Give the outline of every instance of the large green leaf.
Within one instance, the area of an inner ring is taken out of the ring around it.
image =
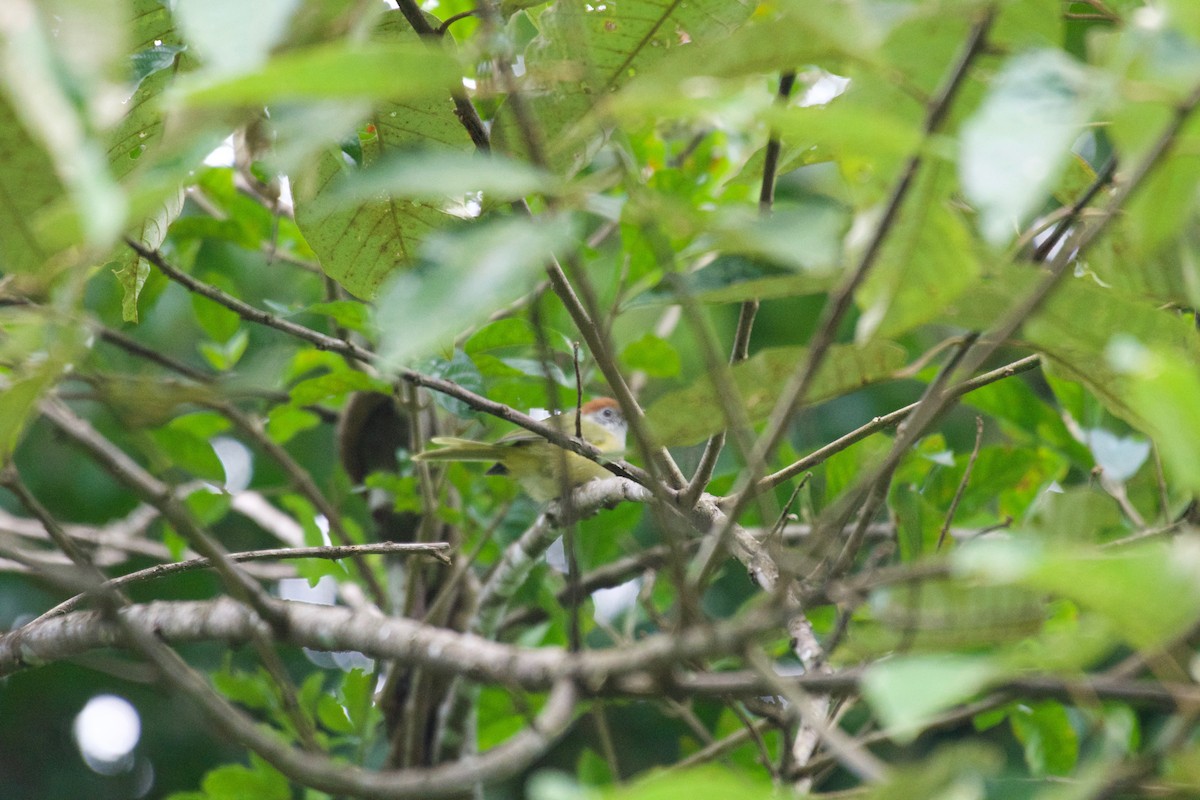
[[[342,172],[339,180],[322,193],[321,204],[333,206],[364,202],[382,197],[415,199],[430,202],[444,202],[450,198],[481,192],[494,201],[518,199],[531,194],[553,190],[556,186],[551,176],[530,166],[503,157],[451,151],[413,151],[385,155],[368,169]]]
[[[1194,492],[1200,492],[1200,450],[1196,446],[1200,432],[1200,369],[1194,351],[1186,355],[1180,351],[1162,347],[1146,347],[1132,339],[1117,339],[1109,349],[1110,360],[1120,379],[1114,389],[1122,394],[1123,400],[1140,421],[1139,427],[1153,438],[1170,476]]]
[[[55,173],[53,163],[42,147],[30,136],[6,99],[0,96],[0,239],[5,243],[0,250],[0,270],[7,273],[32,271],[42,264],[47,254],[29,222],[38,212],[62,196],[64,190]]]
[[[599,101],[685,43],[698,43],[710,37],[725,37],[751,14],[752,5],[744,0],[630,0],[593,4],[560,0],[539,17],[540,34],[525,52],[524,88],[555,165],[579,168],[589,155],[591,136],[565,136]],[[528,152],[514,114],[504,111],[493,130],[494,144],[503,151]]]
[[[322,45],[286,53],[267,62],[260,70],[228,78],[212,78],[197,73],[178,83],[175,97],[180,103],[195,107],[235,105],[253,105],[322,99],[367,98],[379,100],[416,100],[448,94],[459,79],[457,66],[444,54],[418,41],[375,42],[351,48],[342,44]]]
[[[708,37],[692,35],[696,32],[684,27],[693,46],[676,49],[638,83],[664,82],[674,88],[699,76],[729,78],[778,73],[782,69],[798,69],[814,64],[826,67],[833,61],[872,60],[894,26],[915,10],[915,6],[873,2],[807,2],[792,0],[761,8],[748,23],[740,25],[746,14],[736,15],[734,9],[723,9],[723,29],[708,27]],[[703,91],[703,82],[695,82],[687,91]],[[665,47],[679,42],[660,41],[658,46]],[[691,11],[694,4],[688,2],[686,11]]]
[[[668,393],[655,402],[647,411],[647,419],[651,432],[659,443],[671,446],[693,444],[721,430],[725,417],[717,390],[709,378],[704,378],[684,389]],[[817,373],[805,401],[813,404],[891,377],[905,362],[905,350],[894,343],[875,341],[861,347],[849,345],[833,346]],[[748,419],[752,422],[766,419],[790,377],[807,356],[807,348],[783,347],[763,350],[731,368],[731,375]]]
[[[238,0],[176,0],[174,10],[188,42],[195,47],[211,71],[226,74],[244,72],[257,68],[267,59],[271,48],[282,38],[299,0],[259,0],[248,4]],[[237,24],[230,25],[230,19],[237,19]]]
[[[1010,713],[1010,721],[1014,734],[1024,747],[1026,762],[1035,775],[1067,775],[1075,767],[1079,753],[1079,740],[1063,705],[1056,702],[1043,702],[1030,706],[1021,704]]]
[[[52,20],[37,11],[28,0],[17,0],[8,18],[0,20],[0,103],[11,103],[0,115],[7,118],[2,141],[6,150],[15,151],[29,148],[33,143],[47,155],[52,166],[44,172],[57,175],[70,202],[81,218],[83,239],[90,247],[103,248],[115,241],[125,220],[126,200],[115,183],[100,145],[90,133],[100,124],[100,115],[113,113],[95,98],[94,105],[81,101],[105,91],[120,91],[110,82],[114,59],[124,48],[121,6],[118,0],[98,0],[77,17],[64,13],[65,19]],[[31,181],[34,201],[15,200],[9,213],[26,204],[43,206],[51,194],[48,176],[23,175]],[[15,152],[18,168],[13,179],[41,161],[35,154]],[[89,40],[89,24],[91,39],[111,34],[114,41],[99,43]],[[25,193],[25,186],[14,180],[8,191]],[[17,255],[18,266],[30,254],[26,248],[26,255]],[[30,223],[27,217],[17,225],[23,229]],[[29,240],[29,231],[21,231],[18,237]]]
[[[993,682],[1005,676],[1006,668],[988,656],[943,655],[901,656],[877,662],[869,667],[863,678],[864,694],[892,737],[901,741],[911,741],[936,714],[969,699]]]
[[[553,252],[571,244],[577,228],[569,217],[544,216],[535,221],[521,217],[478,224],[457,232],[444,232],[430,238],[423,246],[420,268],[399,272],[381,293],[374,318],[380,333],[380,352],[382,361],[391,369],[408,364],[450,343],[455,335],[483,320],[498,307],[504,306],[531,290]]]
[[[1030,538],[978,541],[954,551],[955,568],[968,577],[1003,584],[1017,584],[1072,600],[1080,606],[1101,616],[1128,643],[1139,648],[1155,648],[1190,630],[1200,616],[1200,564],[1198,542],[1193,535],[1166,542],[1146,542],[1115,549],[1099,550],[1090,546],[1044,546]]]
[[[472,146],[456,115],[449,92],[377,104],[356,144],[362,155],[355,163],[339,148],[322,151],[295,178],[296,221],[327,274],[359,297],[372,298],[392,271],[412,265],[419,244],[427,235],[454,220],[449,210],[455,199],[445,194],[434,200],[414,200],[387,195],[338,203],[329,200],[348,185],[374,180],[372,169],[401,152],[416,150],[452,155],[471,152]],[[381,39],[411,47],[425,47],[397,11],[386,15],[377,34]],[[386,173],[377,178],[386,184]]]
[[[1058,288],[1022,329],[1022,337],[1045,355],[1059,374],[1082,383],[1089,388],[1110,412],[1143,429],[1153,417],[1145,414],[1130,391],[1141,382],[1137,369],[1124,370],[1111,361],[1109,347],[1115,341],[1135,342],[1148,351],[1174,353],[1194,364],[1200,362],[1200,336],[1189,320],[1155,307],[1152,302],[1135,298],[1114,289],[1104,289],[1085,277],[1069,281]]]
[[[1042,50],[1021,54],[1010,61],[995,81],[984,102],[962,129],[959,168],[965,196],[979,209],[982,232],[989,241],[998,244],[1008,241],[1047,197],[1052,184],[1066,161],[1071,144],[1080,136],[1096,102],[1091,76],[1078,64],[1057,50]]]
[[[296,220],[309,245],[318,255],[323,270],[348,290],[361,298],[372,298],[386,278],[396,269],[413,265],[418,242],[453,218],[436,204],[390,198],[329,209],[313,208],[311,204],[337,178],[354,167],[348,166],[340,150],[321,154],[316,163],[297,184]]]
[[[835,277],[798,273],[771,263],[738,255],[723,255],[700,269],[677,277],[676,281],[665,281],[628,301],[627,307],[634,308],[645,305],[677,303],[680,289],[696,300],[707,303],[721,303],[740,302],[751,299],[767,299],[817,293],[828,289],[835,283]]]
[[[143,158],[162,140],[164,119],[159,103],[162,93],[182,65],[186,48],[174,26],[174,21],[166,7],[157,0],[134,0],[132,30],[133,50],[128,63],[137,88],[125,104],[125,115],[107,136],[107,154],[114,175],[122,179],[144,162]]]
[[[970,233],[957,210],[953,207],[951,195],[955,188],[942,164],[930,164],[919,179],[912,197],[885,242],[876,266],[858,292],[856,299],[862,310],[855,337],[861,342],[875,336],[893,337],[934,318],[978,278],[981,268]]]

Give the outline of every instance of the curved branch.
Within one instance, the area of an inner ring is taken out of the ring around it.
[[[257,308],[191,276],[170,264],[158,251],[150,249],[131,239],[126,239],[127,245],[161,271],[164,275],[188,289],[233,311],[245,320],[273,328],[310,344],[320,350],[331,352],[365,363],[375,363],[378,354],[353,343],[330,336]],[[431,376],[402,367],[397,373],[398,378],[410,384],[438,392],[462,401],[473,409],[512,423],[535,433],[558,446],[596,462],[615,475],[632,480],[643,485],[649,485],[650,479],[645,471],[624,461],[606,458],[594,447],[513,409],[477,394],[452,381]]]
[[[754,480],[762,473],[783,437],[794,414],[808,394],[821,364],[835,340],[840,323],[851,308],[854,295],[874,266],[924,161],[923,146],[911,156],[884,207],[873,234],[852,271],[830,296],[822,312],[805,358],[788,380],[751,454],[745,480],[739,482],[731,516],[736,519],[754,496]],[[996,14],[995,8],[989,5],[980,13],[957,60],[936,96],[928,107],[923,132],[925,141],[936,134],[966,78],[970,66],[982,51]]]
[[[753,638],[780,625],[784,614],[777,609],[758,609],[735,620],[685,630],[677,634],[657,634],[628,647],[573,653],[557,648],[527,648],[494,642],[473,634],[435,627],[407,618],[381,618],[378,613],[289,601],[278,601],[284,632],[275,634],[278,642],[325,651],[356,650],[370,657],[426,666],[475,680],[544,691],[563,678],[575,679],[594,689],[623,674],[658,668],[690,659],[736,652]],[[209,601],[160,601],[132,606],[121,613],[142,630],[153,630],[164,642],[179,643],[218,640],[240,643],[273,631],[245,605],[224,597]],[[127,644],[120,628],[99,612],[81,611],[31,623],[0,636],[0,676],[36,665],[72,657],[91,650]]]
[[[264,560],[283,560],[309,558],[336,560],[370,554],[384,554],[393,555],[409,553],[428,555],[444,559],[449,543],[408,543],[382,542],[361,545],[327,546],[288,548],[278,548],[228,553],[230,560],[236,562]],[[156,565],[105,581],[101,589],[116,588],[139,582],[158,579],[170,575],[213,567],[209,558],[194,558],[189,560]],[[37,622],[73,611],[86,597],[81,594],[66,600],[32,621]]]

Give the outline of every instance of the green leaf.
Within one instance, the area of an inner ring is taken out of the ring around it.
[[[856,295],[856,301],[862,309],[856,328],[856,339],[863,342],[875,337],[893,337],[933,319],[979,277],[980,265],[970,233],[952,204],[954,187],[939,164],[932,164],[923,171],[914,188],[913,196],[885,241],[877,263]]]
[[[226,307],[197,293],[192,293],[190,297],[197,322],[207,335],[216,342],[226,342],[237,333],[241,325],[241,319],[237,313]],[[209,271],[200,276],[200,279],[218,288],[235,297],[240,296],[240,289],[230,278],[223,274]]]
[[[402,476],[384,472],[375,472],[365,477],[364,486],[371,489],[378,489],[386,492],[393,498],[391,507],[394,512],[420,512],[422,508],[422,501],[419,491],[417,479],[412,476]]]
[[[116,182],[101,142],[90,133],[100,122],[83,99],[108,91],[120,91],[111,79],[127,41],[119,0],[96,0],[91,3],[69,5],[56,15],[34,13],[33,8],[25,8],[19,21],[5,27],[5,61],[0,70],[0,86],[7,101],[13,103],[14,121],[50,157],[52,171],[59,177],[81,224],[80,237],[88,246],[105,250],[114,244],[126,222],[127,198]],[[46,179],[32,179],[35,196],[46,189]],[[19,182],[11,187],[19,192],[26,189]],[[20,156],[17,163],[29,163],[29,156]]]
[[[320,425],[321,421],[319,416],[311,412],[293,405],[277,405],[269,412],[266,425],[266,433],[275,443],[284,444],[289,441],[297,434],[303,431],[311,429]]]
[[[334,320],[338,325],[353,331],[373,336],[375,332],[370,327],[370,316],[367,306],[360,302],[345,300],[315,303],[307,307],[306,312],[327,316]]]
[[[427,362],[424,371],[433,376],[450,380],[468,390],[479,393],[484,389],[483,377],[473,360],[460,350],[455,350],[450,359],[434,358]],[[439,392],[433,394],[435,402],[444,409],[457,417],[470,418],[474,413],[470,406],[458,399]]]
[[[1096,544],[1123,532],[1120,513],[1110,496],[1096,488],[1079,486],[1066,488],[1059,492],[1050,492],[1040,499],[1030,515],[1029,524],[1038,531],[1046,542],[1086,544]]]
[[[723,428],[724,416],[717,391],[707,376],[684,389],[668,393],[653,404],[647,411],[648,425],[657,442],[674,446],[697,443]],[[905,350],[894,343],[875,341],[860,347],[845,345],[832,347],[813,381],[805,403],[811,405],[891,377],[905,363]],[[749,359],[732,367],[732,377],[750,422],[765,420],[791,376],[807,356],[807,349],[798,347],[763,349]]]
[[[510,348],[526,349],[536,344],[537,334],[529,322],[516,316],[489,323],[481,328],[466,341],[463,348],[464,352],[470,356]]]
[[[457,220],[450,212],[469,213],[470,209],[439,196],[434,200],[413,200],[395,197],[374,197],[352,204],[326,202],[325,195],[341,181],[371,181],[371,171],[389,154],[420,149],[428,156],[444,152],[447,159],[474,149],[457,116],[448,93],[376,103],[362,137],[355,137],[350,147],[326,148],[293,170],[296,222],[319,259],[323,270],[356,296],[370,300],[392,271],[412,266],[421,241],[431,233]],[[429,54],[429,46],[415,35],[399,10],[385,12],[376,34],[376,39]],[[292,122],[301,140],[308,136],[315,121],[303,117]],[[321,129],[332,130],[330,122],[317,120]],[[304,149],[303,141],[292,149]]]
[[[182,561],[189,545],[188,541],[177,533],[168,525],[164,528],[163,539],[163,544],[168,550],[172,561]]]
[[[249,5],[236,0],[176,0],[172,7],[184,34],[213,72],[226,74],[244,72],[258,67],[267,60],[271,49],[285,33],[299,0],[264,0]],[[237,19],[237,25],[230,25],[230,19]]]
[[[663,85],[673,91],[683,90],[690,94],[702,94],[706,85],[688,86],[686,81],[696,77],[733,78],[777,72],[780,65],[829,64],[847,56],[870,61],[892,28],[907,15],[909,9],[892,7],[885,13],[878,13],[871,3],[823,4],[817,13],[809,3],[780,3],[763,8],[744,25],[734,9],[702,9],[714,14],[724,12],[722,27],[710,26],[705,37],[695,37],[688,47],[680,47],[664,34],[659,46],[672,48],[668,56],[652,69],[638,71],[647,73],[629,88],[635,91],[646,85]],[[787,30],[789,34],[781,37],[780,30]],[[656,32],[671,29],[660,26]]]
[[[208,526],[214,525],[222,520],[231,510],[232,497],[222,492],[212,491],[202,488],[189,494],[185,501],[189,510],[201,525]]]
[[[168,430],[185,434],[204,439],[210,439],[230,429],[232,424],[227,418],[216,412],[210,411],[198,411],[173,417],[167,426]]]
[[[845,93],[823,105],[799,107],[773,107],[763,116],[778,131],[783,141],[803,149],[802,164],[814,164],[832,161],[857,184],[863,181],[891,181],[902,160],[917,152],[921,139],[921,131],[917,122],[899,113],[899,109],[881,107],[873,93],[863,90],[853,79]]]
[[[227,661],[223,668],[212,673],[212,681],[215,688],[231,700],[248,708],[259,710],[271,708],[274,703],[274,694],[265,672],[249,672],[233,669]]]
[[[864,474],[882,459],[891,448],[890,438],[885,436],[873,436],[857,443],[835,454],[825,461],[821,468],[824,474],[824,486],[822,494],[827,503],[831,503],[844,491],[856,483],[860,476]]]
[[[705,229],[714,236],[717,246],[726,253],[739,253],[764,259],[814,276],[830,277],[836,274],[842,265],[844,238],[850,227],[850,215],[846,207],[826,198],[815,196],[801,201],[779,201],[768,216],[738,207],[724,208],[705,222]]]
[[[965,196],[979,210],[984,237],[995,245],[1009,241],[1031,213],[1045,201],[1051,187],[1066,162],[1071,145],[1083,131],[1095,104],[1093,80],[1078,63],[1056,50],[1038,50],[1020,54],[1009,61],[993,83],[982,105],[963,127],[961,135],[960,177]]]
[[[732,797],[741,800],[770,800],[776,796],[775,790],[766,779],[715,767],[705,766],[650,775],[630,785],[606,791],[602,796],[607,800],[677,800],[684,797],[690,800],[727,800]]]
[[[54,164],[43,148],[28,132],[5,96],[0,96],[0,189],[0,237],[5,243],[0,258],[0,269],[7,273],[32,272],[49,256],[28,221],[63,195],[65,189],[56,175]]]
[[[1191,352],[1186,356],[1172,349],[1162,348],[1148,349],[1136,340],[1129,338],[1118,338],[1110,343],[1110,360],[1116,367],[1122,378],[1113,390],[1123,392],[1125,401],[1140,421],[1138,425],[1152,436],[1170,476],[1195,492],[1200,491],[1200,453],[1192,436],[1200,435],[1200,408],[1195,400],[1200,394],[1200,370]]]
[[[665,378],[679,374],[681,367],[681,361],[678,353],[668,341],[648,333],[641,338],[627,345],[620,356],[627,368],[644,372],[650,377]]]
[[[339,696],[354,732],[361,736],[366,736],[381,713],[374,703],[374,676],[361,669],[353,669],[343,675]]]
[[[722,255],[700,269],[677,277],[680,288],[699,302],[712,303],[742,302],[751,299],[768,299],[818,293],[826,290],[834,284],[835,276],[801,273],[764,261],[739,255]],[[678,301],[673,281],[663,281],[658,286],[627,301],[626,306],[632,308],[653,304],[672,304]]]
[[[1062,704],[1048,701],[1031,705],[1017,704],[1012,708],[1009,718],[1014,735],[1024,748],[1025,760],[1034,775],[1069,775],[1075,767],[1079,756],[1079,739]]]
[[[163,43],[146,48],[132,54],[130,58],[132,77],[137,87],[141,86],[146,79],[173,66],[181,53],[187,50],[186,45]]]
[[[901,742],[911,741],[938,713],[969,699],[1006,674],[1005,670],[987,656],[946,655],[900,656],[870,664],[863,677],[863,692],[891,736]]]
[[[1083,383],[1111,413],[1150,433],[1146,415],[1159,401],[1168,405],[1185,401],[1187,386],[1176,387],[1184,394],[1169,393],[1156,400],[1151,384],[1160,375],[1165,383],[1158,390],[1167,390],[1166,383],[1187,378],[1187,362],[1200,363],[1200,337],[1190,321],[1156,308],[1154,304],[1112,289],[1101,288],[1085,278],[1064,282],[1022,328],[1023,337],[1049,358],[1058,375]],[[1155,441],[1165,432],[1178,437],[1177,422],[1186,422],[1190,414],[1180,405],[1181,420],[1157,420],[1164,425]],[[1127,364],[1116,363],[1113,357],[1120,352],[1129,357]],[[1145,397],[1145,406],[1137,398]]]
[[[46,368],[20,379],[5,383],[0,394],[0,462],[7,462],[15,450],[28,423],[37,410],[37,404],[43,393],[52,387],[59,373],[59,369],[50,369]]]
[[[494,201],[518,199],[532,194],[548,192],[555,188],[553,177],[542,171],[499,155],[418,150],[411,152],[386,155],[374,163],[371,169],[358,172],[342,172],[330,185],[316,208],[318,213],[326,208],[375,200],[382,196],[445,202],[464,195],[479,192]]]
[[[359,371],[343,367],[328,373],[301,381],[291,388],[290,393],[292,404],[299,406],[310,405],[333,398],[338,398],[355,391],[381,391],[389,394],[390,388],[388,384]]]
[[[1073,599],[1081,605],[1096,610],[1110,620],[1131,644],[1142,649],[1159,646],[1188,630],[1200,613],[1200,585],[1196,578],[1200,571],[1197,561],[1197,542],[1190,538],[1175,540],[1168,545],[1131,546],[1118,551],[1068,553],[1049,556],[1027,580],[1029,584]]]
[[[582,165],[592,147],[588,134],[567,135],[600,100],[686,42],[695,43],[728,35],[751,13],[752,5],[741,0],[690,0],[686,3],[669,0],[623,0],[600,7],[574,3],[555,3],[538,17],[539,34],[523,55],[528,74],[540,77],[545,84],[529,96],[529,105],[537,121],[553,164],[575,169]],[[492,142],[501,152],[525,152],[526,145],[512,113],[505,107],[492,129]]]
[[[252,767],[237,765],[226,765],[211,770],[202,781],[202,786],[207,796],[207,800],[245,800],[250,797],[256,800],[292,800],[292,792],[287,780],[282,774],[259,759],[254,758]]]
[[[198,349],[213,368],[219,371],[228,371],[238,364],[249,343],[249,334],[245,328],[240,328],[235,334],[222,344],[210,342],[198,342]]]
[[[441,204],[393,199],[373,200],[352,206],[336,207],[320,204],[320,192],[335,181],[340,174],[355,168],[348,165],[340,151],[321,153],[316,163],[298,177],[296,187],[296,220],[312,248],[319,256],[322,269],[354,295],[366,299],[373,298],[386,278],[399,268],[411,266],[415,261],[415,253],[421,241],[431,233],[453,221]]]
[[[340,704],[336,698],[328,694],[324,694],[319,697],[317,707],[317,718],[324,727],[337,734],[349,734],[354,732],[354,728],[346,713],[346,709]]]
[[[1030,388],[1029,384],[1018,378],[995,382],[963,396],[963,403],[984,412],[991,417],[1004,423],[1002,427],[1008,435],[1018,436],[1023,443],[1041,443],[1069,456],[1076,464],[1090,469],[1092,460],[1086,446],[1075,440],[1064,424],[1061,412],[1049,405]]]
[[[1102,616],[1130,644],[1140,649],[1155,648],[1185,632],[1200,614],[1200,583],[1195,579],[1200,572],[1200,544],[1191,536],[1163,542],[1133,544],[1119,549],[1098,550],[1085,546],[1045,548],[1026,538],[1003,541],[977,541],[956,549],[952,556],[956,570],[965,576],[1002,583],[1015,583],[1070,599]]]
[[[123,290],[122,311],[122,321],[135,323],[139,322],[138,299],[151,270],[150,265],[136,252],[122,243],[117,248],[118,267],[113,270]],[[157,213],[145,218],[130,235],[147,249],[157,250],[166,238],[169,226],[181,213],[184,202],[184,192],[177,192]]]
[[[112,271],[123,289],[122,312],[122,321],[138,323],[138,308],[137,303],[138,297],[150,272],[150,265],[139,258],[135,258],[125,265]]]
[[[423,268],[398,274],[382,292],[375,313],[375,323],[381,332],[380,353],[384,367],[393,370],[449,344],[464,328],[484,320],[492,311],[517,299],[532,289],[544,266],[556,250],[570,246],[576,231],[571,218],[564,216],[544,216],[536,221],[516,218],[481,224],[455,234],[443,233],[431,238],[423,249]],[[432,307],[440,310],[436,316],[427,313]]]
[[[230,105],[263,105],[311,100],[361,98],[380,100],[415,100],[447,95],[460,80],[458,68],[450,58],[436,49],[419,42],[376,42],[349,47],[341,43],[322,45],[288,52],[273,58],[258,71],[219,79],[198,74],[182,77],[171,91],[171,97],[177,103],[195,108]]]

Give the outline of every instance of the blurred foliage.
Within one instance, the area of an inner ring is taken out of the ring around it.
[[[112,575],[190,556],[184,538],[40,416],[39,403],[60,399],[184,499],[189,512],[230,550],[376,540],[381,515],[429,514],[425,538],[451,537],[475,574],[486,575],[539,512],[507,479],[457,463],[428,485],[406,445],[379,435],[395,468],[351,477],[336,458],[347,430],[336,421],[361,392],[393,393],[406,369],[445,379],[521,411],[574,407],[577,377],[588,396],[610,394],[598,360],[544,275],[555,259],[596,313],[615,366],[638,387],[649,433],[691,474],[706,438],[731,426],[759,433],[810,352],[825,309],[886,225],[871,271],[850,292],[830,347],[768,468],[776,470],[919,398],[964,338],[1006,322],[1048,273],[1037,249],[1065,233],[1049,258],[1069,259],[1065,279],[1023,317],[981,371],[1037,353],[1040,365],[974,390],[901,456],[854,570],[940,568],[935,579],[868,587],[807,612],[835,671],[863,667],[861,695],[837,720],[889,767],[860,797],[1095,797],[1119,784],[1194,797],[1200,790],[1193,720],[1123,701],[991,693],[1017,678],[1095,676],[1139,653],[1156,665],[1146,682],[1195,680],[1200,567],[1195,505],[1200,488],[1200,131],[1200,13],[1192,0],[592,0],[433,3],[312,0],[5,0],[0,16],[0,456]],[[11,674],[0,687],[0,797],[320,798],[209,730],[190,703],[159,690],[153,671],[115,650]],[[737,701],[697,699],[596,703],[527,775],[489,788],[486,797],[577,798],[774,797],[784,793],[793,723],[764,726]],[[381,668],[348,655],[280,651],[318,745],[346,761],[377,768],[390,756]],[[729,618],[762,600],[741,565],[721,559],[691,598],[676,583],[685,571],[641,565],[626,596],[586,598],[577,612],[584,647],[618,647],[696,613]],[[9,556],[62,556],[20,522],[28,511],[0,492],[0,628],[19,627],[71,593]],[[293,743],[298,729],[274,678],[249,651],[213,643],[180,648],[221,693]],[[814,463],[787,519],[821,524],[874,473],[897,439],[892,425]],[[663,516],[629,502],[574,526],[574,558],[583,575],[678,540]],[[563,599],[566,560],[553,552],[516,591],[501,639],[528,647],[567,647],[576,615]],[[304,560],[262,575],[322,585],[383,585],[398,612],[429,613],[418,590],[435,572],[370,557],[363,566]],[[143,730],[132,757],[106,770],[85,764],[70,729],[86,699],[108,692],[133,702]],[[126,240],[156,251],[183,274],[271,316],[372,350],[375,363],[352,362],[188,290],[130,248]],[[471,695],[481,749],[508,739],[542,700],[490,685]],[[989,11],[996,17],[939,129],[924,127],[974,25]],[[196,571],[131,587],[133,600],[208,599],[222,593],[214,576]],[[453,432],[487,439],[509,430],[456,398],[419,396]],[[718,496],[747,480],[744,441],[732,436],[706,488]],[[799,476],[750,503],[739,522],[759,529],[775,522]],[[761,301],[746,360],[726,367],[741,302]],[[781,142],[772,212],[755,209],[773,133]],[[832,765],[815,772],[815,791],[869,786],[853,770]],[[780,563],[811,570],[821,554],[784,532]],[[678,769],[678,763],[725,736],[741,737],[710,767]],[[882,213],[912,158],[921,160],[894,219]],[[995,702],[944,730],[933,723],[983,697]],[[786,666],[796,666],[780,635],[764,645]],[[1068,209],[1098,180],[1096,202],[1075,216]],[[1084,252],[1073,251],[1079,232],[1102,229]],[[779,75],[790,71],[796,89],[779,99]],[[339,512],[332,525],[314,491]],[[735,652],[712,667],[740,666]]]

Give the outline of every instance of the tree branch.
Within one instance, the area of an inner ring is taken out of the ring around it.
[[[450,545],[446,543],[406,543],[382,542],[369,544],[267,549],[228,553],[230,560],[238,563],[263,560],[287,560],[309,558],[337,560],[371,554],[399,555],[408,554],[428,555],[445,561]],[[106,580],[104,586],[114,588],[157,579],[181,573],[212,568],[212,561],[207,558],[195,558],[183,561],[157,565]],[[38,617],[32,622],[37,622],[75,610],[87,596],[81,594],[66,600]]]
[[[556,445],[600,464],[615,475],[646,485],[651,484],[647,472],[624,461],[609,459],[588,443],[573,438],[507,406],[490,400],[451,381],[427,375],[402,367],[396,377],[413,385],[426,388],[460,400],[473,409],[512,423],[541,436]],[[158,268],[168,277],[192,291],[230,309],[248,321],[270,327],[313,345],[317,349],[336,353],[345,357],[366,363],[374,363],[378,358],[374,352],[350,342],[332,337],[259,309],[187,274],[171,265],[159,252],[146,248],[136,241],[127,239],[126,243],[136,252]]]

